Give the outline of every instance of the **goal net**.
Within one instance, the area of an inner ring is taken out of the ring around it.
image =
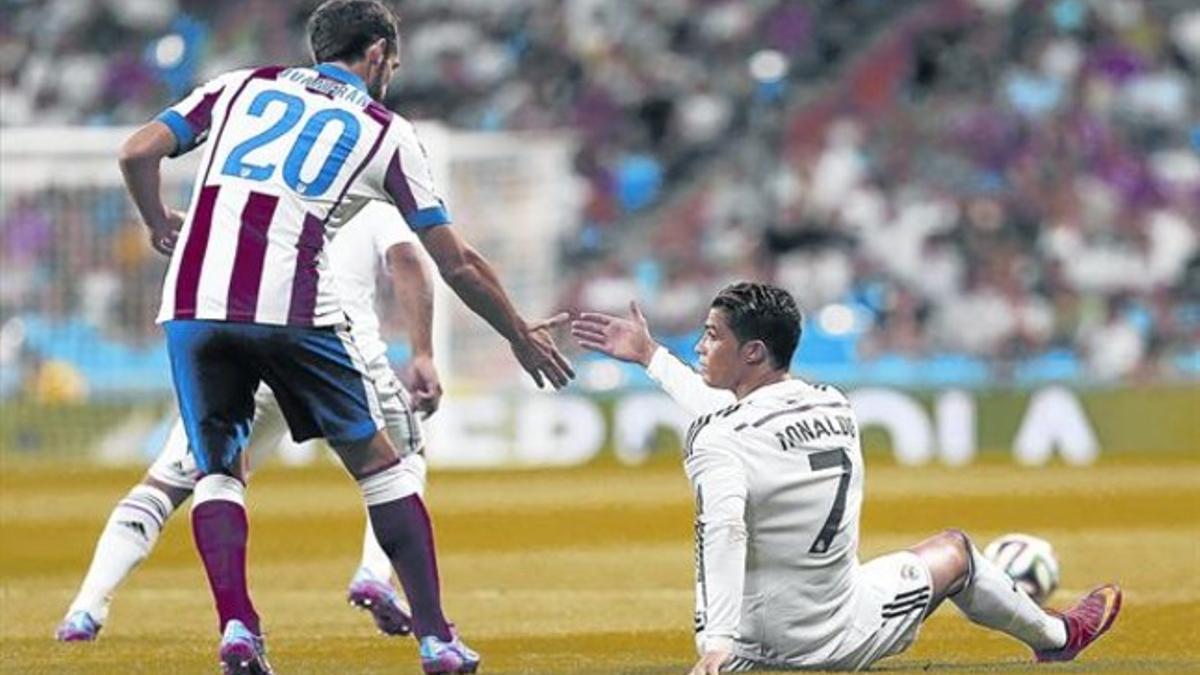
[[[0,255],[0,396],[4,401],[2,451],[31,453],[99,450],[101,455],[119,458],[153,444],[155,433],[174,412],[170,374],[161,332],[153,323],[166,261],[149,248],[142,226],[124,190],[114,157],[129,128],[37,128],[0,130],[0,212],[4,248]],[[561,278],[557,252],[561,235],[576,226],[575,183],[570,169],[572,140],[563,134],[489,134],[452,131],[438,124],[421,124],[421,133],[457,228],[493,262],[519,309],[532,318],[552,311]],[[435,280],[435,350],[451,408],[458,397],[507,394],[528,390],[503,340],[452,296],[440,280]],[[163,162],[163,193],[170,206],[186,207],[201,152]],[[389,308],[390,290],[385,283],[380,285],[382,329],[397,361],[406,355],[404,319]]]

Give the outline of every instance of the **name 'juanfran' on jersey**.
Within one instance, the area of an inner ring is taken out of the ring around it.
[[[411,123],[372,100],[358,75],[328,63],[310,67],[273,66],[226,73],[201,86],[157,117],[176,136],[176,156],[205,144],[190,207],[166,275],[158,320],[199,319],[302,326],[332,325],[345,320],[330,265],[325,245],[340,222],[338,211],[357,199],[377,199],[392,202],[413,231],[450,223],[444,204],[435,188],[427,156]]]

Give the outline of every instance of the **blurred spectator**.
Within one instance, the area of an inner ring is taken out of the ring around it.
[[[630,297],[642,297],[654,323],[683,333],[693,328],[711,292],[734,278],[773,280],[795,292],[813,317],[826,306],[853,307],[860,359],[893,353],[917,359],[948,353],[979,358],[1003,375],[1009,362],[1052,352],[1083,362],[1091,376],[1104,380],[1144,373],[1177,377],[1200,349],[1200,10],[1190,0],[933,0],[929,3],[870,0],[409,0],[401,4],[403,67],[387,104],[404,113],[480,130],[570,129],[580,140],[574,167],[585,195],[576,229],[562,243],[565,305],[621,312]],[[317,0],[51,0],[7,5],[8,18],[0,27],[0,117],[4,125],[140,123],[187,88],[223,70],[268,62],[306,63],[302,23]],[[119,191],[51,191],[35,195],[0,195],[0,322],[19,315],[85,320],[122,344],[146,344],[155,336],[152,320],[162,262],[149,254]]]

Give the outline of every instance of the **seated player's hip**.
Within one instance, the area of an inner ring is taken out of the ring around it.
[[[917,637],[931,594],[931,583],[928,569],[918,556],[907,550],[875,558],[857,569],[855,590],[844,625],[838,631],[839,639],[825,655],[811,654],[794,660],[764,658],[739,641],[735,656],[723,669],[731,672],[814,669],[849,671],[865,669],[882,658],[900,653],[909,647]],[[761,645],[760,652],[768,654],[794,652],[794,644]],[[777,625],[773,631],[777,635],[784,632]],[[787,619],[776,615],[771,620],[779,621]]]
[[[200,473],[234,473],[240,453],[247,443],[254,414],[254,393],[262,381],[272,389],[295,440],[322,436],[337,447],[367,439],[383,426],[383,413],[378,396],[351,335],[344,327],[299,327],[213,321],[173,320],[164,324],[181,416]]]

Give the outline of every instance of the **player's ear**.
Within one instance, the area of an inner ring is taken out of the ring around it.
[[[743,345],[741,349],[743,360],[748,365],[757,365],[764,362],[767,357],[767,351],[765,343],[760,340],[751,340]]]
[[[387,42],[386,38],[380,38],[368,46],[365,55],[368,63],[374,66],[378,67],[382,66],[387,56]]]

